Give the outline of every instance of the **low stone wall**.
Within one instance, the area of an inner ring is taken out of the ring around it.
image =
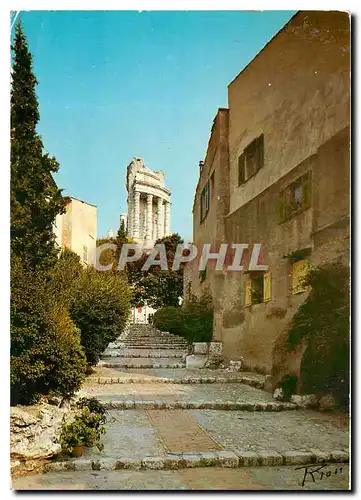
[[[222,342],[194,342],[192,348],[193,354],[186,356],[186,366],[189,368],[200,368],[207,367],[207,364],[212,363],[212,360],[216,360],[216,358],[220,358],[222,355]]]
[[[60,407],[58,404],[39,403],[31,406],[20,406],[11,407],[10,426],[11,464],[12,470],[20,468],[26,462],[36,463],[36,461],[53,456],[61,451],[61,446],[56,442],[60,429],[64,417],[67,420],[72,419],[73,413],[68,402]]]

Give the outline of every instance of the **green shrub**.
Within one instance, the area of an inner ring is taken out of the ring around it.
[[[283,392],[283,396],[285,401],[289,401],[291,396],[295,393],[296,389],[297,380],[297,376],[293,375],[285,375],[282,380],[281,385]]]
[[[66,307],[54,292],[54,279],[43,271],[32,270],[23,264],[20,259],[16,257],[12,258],[11,274],[11,404],[27,404],[37,401],[41,395],[52,393],[67,397],[71,396],[75,391],[79,389],[85,376],[86,362],[80,342],[80,333],[70,318]]]
[[[182,309],[183,327],[184,337],[191,342],[209,342],[212,340],[213,332],[213,309],[211,296],[206,291],[200,298],[192,297],[191,300],[186,303]]]
[[[288,337],[289,348],[293,349],[302,339],[306,339],[308,344],[301,362],[301,391],[307,393],[331,393],[338,399],[340,403],[347,406],[349,395],[349,320],[350,313],[349,296],[349,268],[341,264],[326,264],[311,271],[306,280],[306,284],[311,285],[311,291],[307,299],[299,308],[293,318]]]
[[[106,423],[106,415],[108,412],[105,405],[98,400],[97,398],[93,397],[89,398],[85,397],[79,399],[76,403],[76,407],[79,409],[83,409],[85,407],[89,408],[90,412],[98,414],[100,417],[99,421],[99,425],[102,424]]]
[[[191,342],[211,342],[213,333],[213,312],[212,299],[209,293],[205,292],[200,298],[193,296],[182,308],[174,307],[165,307],[158,310],[154,315],[154,324],[158,329],[179,335]]]
[[[157,310],[154,314],[153,319],[153,323],[155,327],[162,331],[166,331],[178,335],[182,335],[183,331],[182,316],[182,312],[181,308],[172,306],[167,306]]]
[[[124,276],[110,272],[101,272],[92,268],[88,268],[83,271],[76,286],[75,297],[70,307],[70,316],[80,330],[81,334],[81,341],[88,363],[93,364],[98,362],[102,353],[110,342],[115,341],[124,329],[130,313],[131,290]]]

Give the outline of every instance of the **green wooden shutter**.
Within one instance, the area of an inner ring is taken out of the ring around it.
[[[271,277],[270,272],[266,272],[263,276],[263,300],[264,302],[272,300],[271,299]]]
[[[247,279],[245,282],[245,298],[244,303],[245,307],[252,305],[252,281],[251,279]]]

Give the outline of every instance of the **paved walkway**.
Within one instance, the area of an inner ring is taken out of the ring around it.
[[[109,407],[107,431],[103,438],[104,450],[88,449],[82,458],[60,458],[47,464],[48,473],[16,478],[12,487],[22,489],[96,489],[100,490],[129,489],[145,490],[160,489],[296,489],[301,487],[304,471],[294,469],[306,465],[323,467],[314,483],[309,473],[303,489],[348,489],[348,467],[344,463],[348,458],[348,418],[341,414],[326,414],[308,410],[298,410],[295,405],[275,401],[270,394],[263,391],[264,377],[256,374],[242,373],[228,373],[221,370],[186,369],[177,349],[167,349],[174,337],[163,334],[159,337],[155,331],[146,327],[134,326],[127,340],[128,348],[113,346],[107,353],[106,363],[116,361],[112,367],[99,366],[84,384],[78,396],[95,396]],[[138,345],[142,342],[159,346],[153,351],[163,358],[150,357],[152,350],[143,350],[147,357],[139,357],[140,349],[134,350],[131,344]],[[166,367],[151,367],[160,361]],[[122,357],[132,353],[135,357]]]
[[[348,465],[330,465],[313,474],[314,482],[311,473],[317,467],[309,468],[305,476],[306,470],[288,466],[272,467],[259,467],[232,469],[213,468],[197,469],[188,469],[169,471],[104,471],[49,473],[45,475],[30,475],[13,479],[12,488],[18,490],[96,490],[100,491],[123,490],[253,490],[298,490],[302,491],[313,490],[349,490],[349,469]]]

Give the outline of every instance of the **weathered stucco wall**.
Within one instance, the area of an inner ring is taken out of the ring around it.
[[[287,357],[282,353],[287,325],[294,313],[307,296],[307,292],[292,294],[292,265],[285,255],[307,248],[311,249],[310,262],[315,265],[340,258],[347,263],[349,255],[349,69],[349,15],[339,12],[300,12],[285,27],[229,86],[229,149],[223,148],[229,155],[229,177],[222,174],[215,184],[215,190],[220,187],[226,195],[222,213],[216,204],[211,208],[204,222],[199,223],[199,206],[200,194],[211,169],[211,160],[202,170],[196,192],[194,207],[194,242],[199,243],[217,241],[231,243],[261,244],[263,261],[268,265],[271,276],[271,301],[245,307],[244,286],[246,276],[239,272],[219,272],[208,269],[206,278],[201,284],[195,264],[187,274],[192,276],[192,292],[199,295],[205,286],[211,289],[215,306],[214,339],[223,341],[225,358],[236,359],[243,356],[246,367],[270,373],[275,364],[279,365],[277,378],[286,373],[298,373],[304,345]],[[310,207],[282,222],[279,216],[280,192],[307,171],[312,173]],[[261,134],[264,134],[264,164],[257,173],[242,185],[238,187],[238,159],[246,146]],[[206,158],[218,159],[214,149],[215,136],[213,127]],[[223,165],[226,161],[223,156],[223,161],[217,161],[219,172],[225,172]]]
[[[250,244],[261,243],[264,261],[269,267],[271,274],[271,288],[272,296],[271,301],[244,307],[244,283],[246,276],[242,273],[235,272],[226,274],[218,286],[222,291],[218,293],[221,297],[217,304],[222,317],[222,324],[217,327],[217,339],[224,341],[224,353],[227,358],[243,356],[246,364],[251,368],[269,372],[273,364],[273,349],[276,342],[300,304],[307,295],[307,291],[293,296],[291,278],[291,264],[286,255],[305,248],[311,248],[311,254],[308,260],[315,265],[338,259],[348,262],[349,242],[349,144],[348,129],[345,129],[321,147],[319,151],[266,190],[256,198],[229,216],[226,221],[226,237],[228,241],[246,242]],[[278,212],[279,194],[282,189],[306,171],[312,171],[313,182],[311,207],[280,224]],[[299,357],[294,360],[297,366]]]
[[[95,261],[97,230],[97,207],[75,199],[72,199],[71,203],[72,207],[72,211],[71,222],[72,226],[71,237],[71,249],[83,259],[83,246],[86,246],[88,250],[88,264],[94,265]]]
[[[350,38],[348,13],[305,11],[296,15],[286,26],[229,85],[229,143],[230,165],[230,211],[232,212],[256,196],[274,182],[317,151],[318,147],[349,124],[349,106]],[[264,166],[256,175],[243,185],[238,186],[238,158],[246,146],[263,132],[264,136],[265,146]]]

